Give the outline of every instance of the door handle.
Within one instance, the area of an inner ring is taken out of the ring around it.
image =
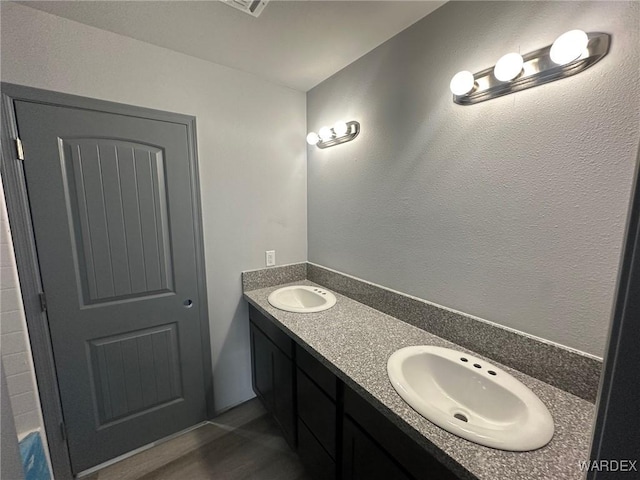
[[[184,308],[191,308],[193,305],[193,301],[190,299],[185,299],[183,303]]]

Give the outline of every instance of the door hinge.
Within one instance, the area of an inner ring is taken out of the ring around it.
[[[20,160],[24,160],[24,154],[23,145],[20,138],[16,138],[15,141],[16,145],[17,157]]]
[[[44,312],[47,310],[46,296],[44,292],[40,293],[39,293],[38,297],[39,296],[41,311]]]
[[[67,434],[66,427],[63,421],[60,424],[60,430],[62,438],[65,442],[67,439]]]

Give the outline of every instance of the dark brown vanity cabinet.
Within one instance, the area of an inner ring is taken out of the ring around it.
[[[303,348],[297,344],[272,321],[262,314],[254,307],[250,305],[250,321],[253,389],[280,426],[289,444],[296,449],[309,474],[317,480],[452,480],[457,478],[367,400],[339,380],[330,370]]]
[[[250,312],[250,329],[252,378],[253,390],[279,425],[288,443],[294,448],[296,447],[295,385],[295,368],[293,360],[294,342],[268,319],[251,307]]]

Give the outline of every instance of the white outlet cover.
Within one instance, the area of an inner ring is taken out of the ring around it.
[[[275,250],[270,250],[272,251],[267,251],[265,252],[265,256],[266,266],[274,266],[276,263]]]

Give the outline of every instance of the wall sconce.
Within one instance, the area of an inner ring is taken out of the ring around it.
[[[518,53],[509,53],[500,58],[494,67],[486,69],[475,74],[468,71],[461,71],[452,78],[450,85],[454,102],[461,105],[470,105],[547,83],[579,73],[597,62],[608,53],[610,35],[603,33],[586,33],[581,30],[572,30],[559,36],[552,45],[532,52],[523,56]]]
[[[360,126],[359,122],[355,121],[346,122],[342,121],[337,121],[333,127],[323,126],[316,135],[316,132],[311,132],[307,135],[306,140],[309,145],[315,145],[319,148],[323,149],[326,148],[350,141],[357,137],[360,131]]]

